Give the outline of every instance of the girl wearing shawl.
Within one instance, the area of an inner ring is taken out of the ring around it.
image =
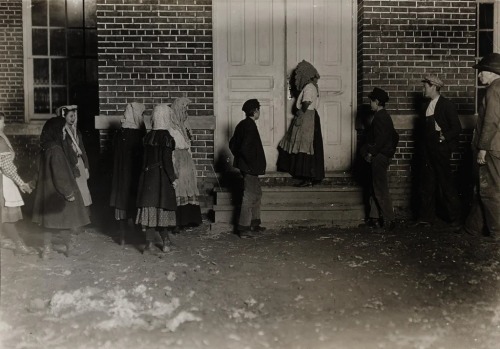
[[[176,201],[175,188],[178,181],[174,169],[172,159],[172,153],[175,148],[175,142],[168,130],[172,128],[171,122],[173,112],[171,108],[165,104],[159,104],[153,109],[152,122],[152,130],[144,137],[144,156],[142,172],[139,180],[137,202],[138,211],[136,218],[136,223],[141,225],[146,235],[146,245],[144,251],[151,250],[157,231],[159,231],[163,242],[161,249],[165,252],[169,251],[171,243],[166,227],[174,227],[176,223]]]
[[[298,64],[294,72],[292,86],[300,93],[297,98],[295,116],[286,134],[280,142],[278,147],[279,153],[277,167],[279,171],[288,172],[294,177],[302,179],[302,181],[296,186],[307,187],[319,182],[325,177],[323,143],[321,131],[320,119],[317,110],[319,103],[318,81],[320,76],[314,66],[304,60]]]
[[[6,233],[15,243],[15,254],[34,254],[33,250],[27,247],[19,235],[16,223],[23,219],[20,207],[24,205],[22,198],[19,191],[26,193],[31,193],[31,189],[29,185],[22,180],[17,173],[17,169],[13,162],[15,157],[15,153],[11,144],[4,132],[5,122],[5,115],[0,112],[0,220],[2,231]]]
[[[110,202],[110,206],[115,208],[115,220],[118,222],[120,235],[120,244],[123,246],[125,242],[125,234],[127,226],[127,222],[129,218],[134,218],[136,209],[137,189],[141,172],[141,167],[137,164],[142,164],[143,150],[143,146],[142,142],[145,132],[143,116],[145,109],[143,104],[134,102],[127,104],[121,124],[121,128],[116,133],[113,144],[114,154],[113,175]]]
[[[89,163],[82,139],[82,135],[77,129],[77,105],[68,105],[58,108],[56,112],[58,115],[65,119],[66,123],[63,129],[63,149],[70,165],[85,205],[90,212],[89,207],[92,203],[91,195],[88,186],[87,182],[89,178]]]
[[[198,199],[199,193],[196,176],[196,168],[191,155],[191,131],[188,124],[187,106],[191,101],[186,98],[178,98],[173,102],[172,107],[174,112],[171,125],[172,126],[169,130],[170,135],[174,138],[175,144],[175,149],[173,153],[173,162],[176,175],[178,179],[178,183],[175,189],[177,206],[176,217],[176,231],[179,232],[184,226],[195,226],[202,223],[201,212]]]
[[[50,118],[45,124],[40,137],[41,151],[39,162],[38,176],[33,211],[33,222],[45,228],[44,237],[44,246],[41,257],[46,259],[51,251],[51,230],[57,230],[65,233],[66,256],[68,255],[71,247],[72,234],[77,228],[91,223],[71,167],[66,157],[62,146],[63,138],[63,129],[65,125],[65,120],[59,117]]]

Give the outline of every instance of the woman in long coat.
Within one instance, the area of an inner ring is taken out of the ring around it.
[[[138,209],[136,223],[141,225],[143,230],[146,234],[146,245],[144,251],[151,250],[157,231],[159,231],[163,241],[162,250],[165,252],[169,251],[171,242],[167,228],[173,228],[176,224],[176,202],[175,187],[178,181],[174,169],[172,159],[172,153],[175,148],[175,143],[168,130],[171,126],[173,111],[167,104],[159,104],[153,109],[152,122],[152,130],[144,137],[144,158],[142,172],[139,182],[137,204]]]
[[[319,98],[318,81],[320,76],[314,66],[304,60],[297,65],[294,72],[292,85],[301,93],[297,96],[295,116],[287,132],[279,144],[279,155],[277,165],[278,171],[288,172],[294,177],[303,180],[296,186],[306,187],[320,182],[325,178],[324,161],[324,154],[320,120],[317,110],[319,103]]]
[[[62,147],[63,129],[66,121],[59,117],[54,117],[45,123],[40,137],[41,151],[39,162],[38,176],[33,211],[33,222],[44,227],[44,247],[42,253],[42,258],[47,258],[51,250],[51,239],[52,231],[59,231],[65,233],[66,255],[68,255],[71,247],[72,235],[76,229],[90,223],[90,220],[71,168]]]
[[[65,125],[63,129],[63,149],[70,165],[85,205],[90,213],[90,206],[92,203],[91,195],[88,186],[87,182],[90,176],[89,171],[89,162],[83,142],[81,132],[77,130],[77,122],[78,118],[76,105],[68,105],[58,108],[57,114],[65,119]]]
[[[143,138],[145,134],[143,115],[145,107],[142,103],[134,102],[127,104],[124,114],[124,118],[121,121],[121,127],[115,135],[113,143],[114,154],[113,175],[110,202],[110,206],[115,208],[115,219],[118,223],[120,235],[120,244],[123,246],[125,242],[125,235],[128,218],[135,218],[137,194],[137,188],[141,171],[143,152]]]
[[[17,173],[17,169],[13,162],[15,155],[14,149],[4,132],[5,120],[5,115],[0,112],[0,220],[2,231],[12,239],[15,244],[15,254],[32,254],[36,252],[26,246],[19,234],[16,223],[23,219],[21,208],[24,203],[19,191],[26,193],[31,193],[31,189],[29,185],[23,181]]]
[[[183,227],[190,226],[196,226],[202,223],[201,211],[198,199],[199,193],[196,176],[196,168],[191,155],[191,131],[189,127],[188,120],[187,107],[190,102],[188,98],[179,98],[173,101],[172,108],[174,112],[171,127],[169,131],[175,142],[175,149],[173,153],[173,160],[175,172],[178,179],[178,183],[175,189],[177,206],[176,217],[176,231],[180,231]]]

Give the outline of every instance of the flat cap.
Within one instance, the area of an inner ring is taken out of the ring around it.
[[[373,100],[377,100],[381,103],[386,103],[389,99],[389,97],[386,91],[382,89],[381,88],[375,87],[372,92],[371,91],[368,95],[369,98]]]
[[[431,84],[429,85],[434,85],[438,87],[443,87],[444,85],[443,81],[439,78],[436,76],[433,75],[429,75],[425,77],[424,78],[421,82],[425,82]]]
[[[246,113],[244,114],[249,114],[255,110],[256,109],[260,108],[260,104],[258,100],[256,99],[250,99],[243,103],[242,110]]]
[[[473,68],[477,69],[480,71],[489,71],[494,73],[500,75],[500,54],[498,53],[492,53],[482,58],[478,63],[473,66]]]

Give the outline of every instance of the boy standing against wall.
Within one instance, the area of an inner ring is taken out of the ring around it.
[[[240,215],[238,225],[236,231],[241,238],[252,237],[251,231],[259,232],[266,229],[260,226],[261,222],[260,217],[260,211],[262,192],[258,176],[265,174],[266,164],[266,159],[259,132],[256,123],[260,116],[260,102],[256,99],[249,99],[243,105],[242,109],[247,117],[237,125],[234,133],[229,143],[229,147],[234,157],[234,161],[233,166],[239,169],[243,177],[244,183],[244,189]]]

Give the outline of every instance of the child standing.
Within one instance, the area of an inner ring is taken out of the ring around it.
[[[244,184],[244,189],[240,215],[238,225],[236,230],[240,237],[252,237],[251,231],[259,232],[266,229],[261,226],[260,211],[262,192],[258,176],[265,174],[266,164],[266,159],[259,132],[256,123],[260,116],[260,102],[256,99],[249,99],[243,105],[242,109],[247,117],[237,125],[234,134],[229,143],[229,147],[234,157],[234,167],[238,168],[243,176]]]
[[[171,126],[173,110],[165,104],[159,104],[153,109],[152,122],[152,130],[144,137],[144,155],[143,166],[138,188],[137,205],[138,209],[136,223],[141,225],[143,230],[146,234],[146,244],[144,251],[151,250],[158,229],[163,241],[162,250],[167,253],[170,249],[171,242],[166,228],[176,226],[176,198],[175,189],[177,182],[172,159],[172,153],[175,148],[175,143],[168,130]]]
[[[134,102],[127,104],[121,124],[121,128],[116,133],[113,144],[114,157],[112,187],[110,201],[110,206],[115,208],[115,219],[118,223],[120,245],[124,246],[125,240],[125,235],[127,224],[129,218],[134,218],[136,209],[137,189],[141,172],[141,168],[143,153],[143,138],[145,134],[143,115],[145,108],[143,104]]]

